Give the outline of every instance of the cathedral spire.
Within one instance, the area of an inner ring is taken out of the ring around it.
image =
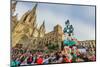
[[[40,29],[45,30],[45,21],[44,19],[42,26],[41,24]]]
[[[32,10],[31,9],[30,15],[35,15],[37,6],[39,4],[36,3]]]
[[[39,37],[43,37],[45,33],[45,21],[42,22],[44,23],[40,26],[39,31]]]
[[[45,27],[45,20],[44,20],[42,25],[43,27],[44,29]]]
[[[17,0],[16,2],[15,0],[12,4],[12,13],[14,13],[16,9]]]
[[[31,22],[32,26],[35,22],[36,18],[36,12],[37,4],[35,4],[35,5],[31,11],[30,12],[26,19],[26,23],[27,21],[30,25]]]
[[[38,4],[36,3],[33,9],[32,10],[32,11],[36,10]]]

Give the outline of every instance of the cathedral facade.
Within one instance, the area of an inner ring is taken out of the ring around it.
[[[17,44],[22,44],[23,49],[24,48],[28,47],[26,48],[33,49],[37,49],[37,48],[41,49],[45,47],[47,43],[48,44],[50,43],[57,44],[59,47],[60,48],[62,42],[63,36],[62,27],[59,25],[57,25],[55,26],[53,31],[46,33],[45,25],[45,21],[43,21],[43,23],[39,26],[41,27],[37,27],[36,18],[37,14],[36,16],[36,12],[37,4],[34,6],[32,10],[28,11],[24,14],[23,15],[20,20],[17,19],[17,15],[13,15],[14,11],[15,13],[16,7],[17,2],[13,2],[15,3],[12,3],[12,17],[11,15],[12,19],[11,23],[12,27],[11,25],[12,37],[12,47],[15,47],[19,45]]]

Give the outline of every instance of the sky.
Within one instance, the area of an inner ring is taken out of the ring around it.
[[[64,29],[65,25],[65,21],[69,19],[71,25],[72,24],[74,28],[74,37],[75,37],[79,40],[94,40],[95,38],[95,6],[87,6],[77,5],[61,4],[45,3],[38,3],[37,9],[36,11],[37,15],[37,19],[36,23],[38,24],[38,28],[43,22],[44,21],[45,21],[45,25],[46,31],[47,32],[53,31],[53,27],[58,24],[62,26],[62,29]],[[19,20],[26,11],[27,13],[27,11],[32,9],[36,3],[32,2],[17,2],[15,14],[18,14],[18,18]]]

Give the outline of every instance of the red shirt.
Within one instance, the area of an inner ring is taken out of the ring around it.
[[[38,58],[37,60],[37,64],[43,64],[43,59],[42,58]]]
[[[69,58],[64,58],[65,61],[71,63],[73,61],[68,59]]]

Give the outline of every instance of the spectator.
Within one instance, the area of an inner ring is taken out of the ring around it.
[[[39,58],[37,58],[37,64],[43,64],[43,60],[42,56],[39,56]]]

